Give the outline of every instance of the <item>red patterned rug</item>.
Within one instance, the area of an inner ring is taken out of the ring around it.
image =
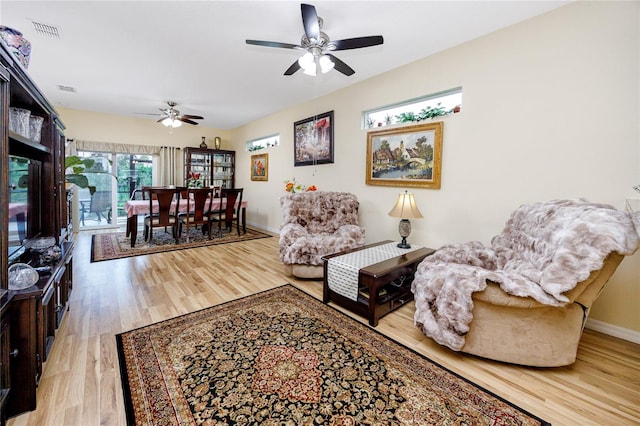
[[[190,241],[186,242],[184,237],[180,238],[180,243],[176,244],[170,232],[154,231],[153,245],[144,241],[142,232],[138,233],[135,246],[131,248],[130,239],[124,232],[93,234],[92,239],[91,262],[95,262],[156,253],[200,247],[237,242],[269,237],[272,236],[247,227],[247,232],[238,236],[236,232],[224,232],[221,238],[212,235],[212,239],[208,241],[208,236],[202,234],[201,230],[191,227],[190,232]]]
[[[547,423],[409,349],[290,285],[277,288],[117,335],[117,342],[128,425],[169,425],[190,424],[223,425],[233,424],[290,425],[543,425]]]

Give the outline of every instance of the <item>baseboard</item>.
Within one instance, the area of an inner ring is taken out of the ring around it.
[[[280,229],[273,229],[269,227],[267,227],[261,224],[255,224],[248,221],[247,220],[247,225],[251,226],[256,229],[261,230],[267,231],[275,234],[279,234],[280,233]]]
[[[617,326],[608,323],[588,318],[585,327],[589,329],[634,343],[640,344],[640,332]]]

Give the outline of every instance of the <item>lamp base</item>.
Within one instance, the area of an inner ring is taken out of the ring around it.
[[[411,248],[411,245],[406,242],[406,238],[403,238],[401,242],[397,244],[398,249],[399,248],[406,249]]]
[[[399,233],[402,238],[402,242],[398,243],[397,247],[405,249],[407,249],[411,247],[407,242],[406,238],[410,235],[411,229],[411,224],[409,220],[407,219],[401,219],[400,223],[399,224]]]

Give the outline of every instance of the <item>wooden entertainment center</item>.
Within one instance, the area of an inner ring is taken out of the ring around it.
[[[0,198],[2,231],[0,241],[0,398],[0,424],[8,418],[36,408],[36,391],[57,332],[68,310],[68,303],[73,284],[72,265],[74,244],[69,211],[69,194],[66,189],[64,171],[65,146],[64,127],[56,112],[19,61],[4,43],[0,41],[0,134],[2,141],[0,152]],[[39,271],[37,284],[22,290],[10,290],[8,268],[15,263],[28,263]],[[29,112],[31,116],[41,117],[42,126],[39,137],[16,131],[14,118],[15,108]],[[60,252],[58,259],[43,257],[28,243],[43,237],[53,237]],[[20,191],[24,201],[14,202],[12,197]],[[22,174],[17,177],[12,175],[16,170]]]

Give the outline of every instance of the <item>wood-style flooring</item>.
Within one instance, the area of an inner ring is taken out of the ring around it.
[[[318,281],[300,281],[284,275],[278,257],[278,237],[95,263],[90,263],[90,234],[82,231],[77,238],[74,260],[74,286],[68,311],[58,332],[38,389],[37,410],[10,419],[7,425],[125,425],[125,418],[115,339],[115,334],[288,283],[292,284],[322,300],[322,283]],[[453,352],[436,344],[422,334],[413,324],[414,304],[410,303],[383,318],[376,329],[489,390],[555,425],[640,425],[640,346],[588,330],[584,334],[576,363],[570,367],[548,369],[530,368],[499,363]]]

